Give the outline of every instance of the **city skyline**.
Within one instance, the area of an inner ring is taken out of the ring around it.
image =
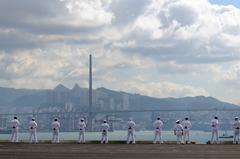
[[[114,90],[140,94],[159,98],[172,97],[199,96],[212,96],[224,101],[240,104],[239,92],[240,86],[240,64],[239,59],[240,51],[240,15],[239,2],[235,1],[198,0],[194,1],[180,0],[130,0],[61,0],[43,1],[31,0],[13,1],[2,0],[0,4],[0,83],[2,87],[39,89],[53,88],[60,83],[68,87],[72,86],[76,83],[84,87],[88,87],[88,62],[89,54],[93,55],[93,88],[104,87]]]

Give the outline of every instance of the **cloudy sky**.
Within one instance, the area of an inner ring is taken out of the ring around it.
[[[94,87],[106,87],[110,89],[119,90],[158,97],[179,97],[200,95],[217,97],[222,100],[240,104],[240,2],[236,0],[131,0],[0,0],[0,86],[4,87],[25,88],[54,88],[59,82],[71,88],[76,83],[86,88],[88,82],[88,55],[93,53],[94,73]]]

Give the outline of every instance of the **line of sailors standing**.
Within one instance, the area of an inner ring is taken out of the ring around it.
[[[181,123],[180,120],[176,120],[176,124],[174,127],[174,135],[175,135],[177,139],[177,143],[180,144],[186,143],[186,144],[190,143],[190,140],[189,133],[192,126],[191,122],[190,122],[188,117],[186,117]],[[135,144],[136,142],[136,138],[135,131],[136,125],[132,118],[131,117],[127,123],[127,144],[131,144],[129,143]],[[155,136],[153,142],[154,144],[158,142],[163,143],[162,137],[162,133],[163,123],[160,118],[161,117],[157,117],[157,118],[153,124]],[[219,141],[219,134],[218,136],[219,126],[218,118],[216,115],[211,121],[211,127],[212,131],[211,144],[220,142]],[[30,135],[29,140],[30,143],[36,143],[38,142],[37,137],[37,133],[36,135],[38,125],[34,118],[32,118],[32,119],[29,123],[29,131]],[[19,140],[19,126],[20,124],[16,116],[15,116],[13,120],[11,122],[12,134],[11,138],[11,142],[18,142]],[[52,143],[59,143],[59,135],[60,123],[57,118],[55,118],[51,125],[52,129]],[[240,144],[239,139],[240,141],[240,121],[238,117],[235,117],[235,120],[232,126],[233,130],[234,137],[233,138],[233,143],[236,144]],[[107,144],[108,142],[108,135],[109,125],[107,122],[107,120],[103,120],[103,122],[101,125],[101,130],[102,134],[101,141],[102,144]],[[85,143],[85,133],[86,125],[84,119],[82,118],[78,124],[79,128],[79,134],[78,143]]]

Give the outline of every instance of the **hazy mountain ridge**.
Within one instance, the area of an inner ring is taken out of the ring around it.
[[[240,107],[237,105],[226,102],[221,101],[215,98],[210,96],[208,97],[203,96],[189,97],[175,98],[171,97],[167,98],[159,98],[146,96],[138,94],[132,94],[124,92],[119,92],[103,88],[106,92],[123,93],[130,95],[131,98],[137,98],[137,100],[135,100],[135,103],[131,103],[131,105],[138,105],[139,108],[144,109],[160,109],[158,108],[165,109],[213,109],[240,109]],[[147,106],[148,108],[145,107]]]
[[[47,90],[28,89],[22,89],[8,88],[0,87],[0,107],[9,106],[17,106],[19,100],[20,102],[21,100],[21,99],[26,97],[29,96],[42,97],[46,94],[45,93]],[[26,99],[30,99],[32,98],[28,98]],[[37,102],[36,100],[35,102]]]
[[[146,110],[153,109],[171,109],[175,110],[180,109],[190,109],[188,110],[197,109],[240,109],[238,105],[220,101],[215,98],[211,97],[198,96],[194,97],[172,98],[160,98],[150,97],[138,94],[133,94],[125,92],[120,91],[116,91],[108,89],[102,87],[97,89],[93,91],[94,101],[93,103],[98,110],[113,109],[117,110],[122,109],[127,109],[131,110],[142,109]],[[88,99],[88,89],[79,87],[76,83],[73,88],[70,89],[61,84],[60,84],[53,89],[20,89],[8,88],[0,87],[0,107],[14,107],[18,108],[25,107],[31,107],[32,109],[36,109],[43,106],[45,107],[54,106],[63,106],[67,103],[71,103],[74,107],[78,107],[80,105],[81,109],[83,110],[87,109]]]

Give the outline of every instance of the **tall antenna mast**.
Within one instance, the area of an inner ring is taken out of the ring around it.
[[[89,58],[89,110],[88,121],[88,125],[89,131],[92,131],[93,130],[92,123],[92,117],[93,119],[92,110],[92,56],[90,53]]]

